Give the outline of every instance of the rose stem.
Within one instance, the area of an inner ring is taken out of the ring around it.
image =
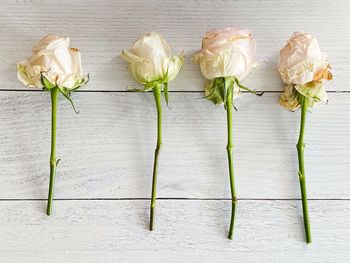
[[[56,128],[57,106],[57,102],[59,91],[58,87],[55,87],[50,90],[51,96],[52,110],[52,114],[51,141],[51,145],[50,166],[50,178],[49,189],[48,198],[47,211],[47,215],[50,215],[52,210],[53,194],[54,183],[56,171]]]
[[[230,239],[232,239],[233,232],[235,219],[235,214],[237,198],[236,197],[234,180],[233,161],[232,151],[233,147],[232,138],[232,110],[233,106],[232,99],[232,89],[230,86],[227,90],[226,113],[227,111],[227,126],[228,138],[227,145],[226,149],[227,149],[228,160],[229,170],[229,174],[231,193],[232,207],[231,216],[230,227],[228,237]],[[225,85],[225,78],[224,81],[224,88],[226,88]]]
[[[312,240],[311,235],[310,224],[309,219],[308,208],[308,204],[306,190],[306,185],[304,165],[304,150],[305,146],[304,141],[304,135],[305,121],[307,106],[307,102],[305,97],[303,95],[301,102],[301,119],[299,139],[297,145],[298,156],[299,164],[299,175],[300,187],[302,198],[303,215],[305,232],[306,238],[306,243],[311,243]]]
[[[160,153],[162,142],[162,117],[161,96],[161,85],[156,83],[154,88],[153,91],[156,104],[157,108],[157,145],[155,150],[154,163],[153,171],[152,190],[152,194],[150,212],[150,224],[149,228],[151,232],[153,230],[154,222],[154,218],[156,199],[156,189],[158,170],[159,153]]]

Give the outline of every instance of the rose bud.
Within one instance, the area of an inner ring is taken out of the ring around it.
[[[160,35],[154,32],[152,32],[138,39],[129,50],[123,50],[121,57],[129,63],[129,71],[136,81],[142,84],[146,84],[155,81],[169,82],[174,79],[180,70],[184,62],[184,58],[182,54],[178,56],[172,56],[170,48],[164,38]]]

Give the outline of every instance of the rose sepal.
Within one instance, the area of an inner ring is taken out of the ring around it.
[[[262,96],[265,92],[258,92],[247,87],[243,86],[237,78],[233,76],[226,77],[220,77],[215,79],[211,81],[207,84],[205,92],[208,94],[203,97],[211,101],[217,105],[224,104],[225,109],[227,102],[229,96],[231,96],[231,100],[233,104],[234,99],[238,97],[242,90],[247,91],[258,96]]]
[[[135,88],[129,89],[126,90],[133,92],[145,92],[154,91],[154,89],[160,87],[162,93],[163,93],[166,103],[167,106],[169,106],[169,96],[168,83],[169,79],[168,74],[167,72],[165,76],[163,79],[159,80],[157,80],[144,84],[144,88],[140,89]]]
[[[41,74],[41,83],[43,87],[43,90],[47,91],[51,91],[52,89],[56,87],[59,89],[60,93],[62,93],[65,98],[70,102],[72,107],[76,114],[80,113],[79,112],[76,108],[74,103],[71,97],[71,93],[81,87],[88,83],[90,78],[88,73],[85,78],[77,80],[72,88],[68,88],[57,84],[51,83],[45,75],[43,71]]]

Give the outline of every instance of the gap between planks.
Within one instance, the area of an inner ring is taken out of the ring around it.
[[[151,200],[151,198],[58,198],[54,201],[147,201]],[[231,201],[231,198],[168,198],[157,198],[157,200],[167,201],[177,201],[175,200],[184,201]],[[300,201],[300,198],[238,198],[237,201]],[[15,198],[4,198],[0,200],[0,202],[13,201],[47,201],[47,199],[41,199],[29,198],[25,199]],[[350,201],[350,198],[308,198],[309,201]]]
[[[76,93],[141,93],[139,92],[132,91],[126,90],[77,90],[73,92]],[[48,92],[43,90],[39,89],[0,89],[0,92]],[[184,90],[177,90],[169,91],[169,93],[204,93],[204,88],[203,91],[197,90],[188,91]],[[259,92],[276,94],[284,92],[282,91],[284,90],[276,91],[269,91],[255,90],[253,91]],[[340,91],[330,90],[331,91],[327,91],[327,93],[350,93],[350,90],[344,90]],[[243,93],[250,93],[252,92],[246,91],[240,91]]]

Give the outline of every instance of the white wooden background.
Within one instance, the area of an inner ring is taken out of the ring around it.
[[[296,262],[350,262],[350,95],[349,91],[350,53],[350,2],[333,0],[279,1],[229,1],[167,0],[145,1],[81,0],[77,1],[2,0],[0,6],[0,262],[104,262]],[[226,122],[224,110],[202,99],[203,81],[197,65],[192,64],[190,57],[201,45],[201,39],[206,29],[236,26],[252,29],[258,45],[259,69],[254,71],[244,83],[253,89],[268,91],[261,97],[245,94],[237,100],[238,112],[234,112],[234,151],[238,204],[236,229],[233,242],[226,238],[230,213],[229,188],[226,154]],[[307,246],[304,241],[297,173],[296,143],[299,125],[299,113],[290,113],[276,103],[283,86],[276,71],[279,50],[294,30],[308,31],[316,36],[333,66],[334,80],[328,84],[329,105],[320,104],[308,115],[306,134],[306,165],[313,243]],[[67,101],[62,98],[59,103],[58,131],[58,157],[63,159],[58,168],[53,216],[45,216],[49,169],[50,121],[50,102],[48,93],[26,89],[16,78],[16,62],[30,54],[32,44],[48,32],[70,36],[72,45],[81,48],[85,71],[91,73],[91,82],[73,96],[81,114],[75,115]],[[127,93],[125,87],[136,84],[128,74],[126,63],[117,56],[141,35],[154,30],[164,35],[176,54],[184,48],[187,59],[182,71],[170,85],[170,109],[164,109],[164,147],[160,162],[156,230],[150,233],[147,227],[153,156],[156,137],[156,116],[152,94]]]

